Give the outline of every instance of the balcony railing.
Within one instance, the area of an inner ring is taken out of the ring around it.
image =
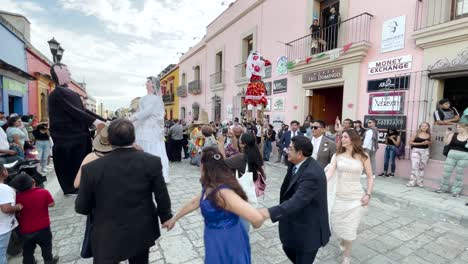
[[[239,64],[233,67],[235,67],[235,80],[236,82],[240,82],[243,78],[246,78],[246,70],[245,66],[246,62],[243,62]]]
[[[464,0],[421,0],[417,2],[415,20],[415,30],[419,30],[449,22],[455,20],[463,18],[468,17],[468,1]]]
[[[371,20],[374,16],[368,13],[364,13],[357,16],[350,18],[339,23],[322,29],[313,33],[287,43],[286,42],[287,50],[288,60],[292,61],[296,59],[303,59],[309,56],[313,55],[345,46],[347,44],[352,43],[369,42],[370,38]]]
[[[211,75],[210,76],[210,86],[212,87],[224,83],[225,72],[224,71],[220,71],[220,72],[215,73]]]
[[[162,99],[165,104],[170,104],[174,102],[174,94],[166,94],[162,96]]]
[[[182,97],[186,97],[187,95],[187,87],[186,85],[182,85],[178,87],[177,90],[177,96]]]
[[[194,95],[202,93],[201,92],[201,81],[199,80],[194,80],[188,84],[188,91],[190,94],[194,94]]]

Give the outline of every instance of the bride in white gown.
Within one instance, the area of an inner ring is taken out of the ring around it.
[[[130,119],[135,124],[136,136],[136,143],[146,152],[156,156],[160,157],[163,169],[163,175],[166,183],[170,183],[169,172],[169,163],[166,151],[164,139],[165,134],[164,131],[164,115],[165,113],[164,106],[160,92],[159,78],[153,77],[149,77],[146,84],[147,92],[148,94],[140,99],[138,112],[133,115]]]
[[[358,227],[365,208],[368,204],[370,200],[373,187],[373,176],[370,160],[362,148],[360,138],[355,130],[346,130],[342,132],[341,140],[341,144],[332,160],[331,164],[326,168],[326,172],[329,188],[329,194],[328,203],[330,214],[332,230],[340,240],[340,249],[344,251],[342,264],[349,264],[351,257],[351,249],[352,241],[356,239]],[[367,177],[367,190],[363,189],[360,179],[363,169],[365,170]],[[336,189],[331,191],[330,188]]]

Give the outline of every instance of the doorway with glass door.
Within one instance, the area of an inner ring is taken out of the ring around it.
[[[338,116],[341,120],[342,113],[343,95],[343,86],[338,86],[340,87],[336,87],[317,89],[313,89],[313,96],[309,97],[309,114],[311,114],[314,120],[322,120],[328,125],[334,126],[335,121]]]

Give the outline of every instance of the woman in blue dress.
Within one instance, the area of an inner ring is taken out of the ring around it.
[[[205,263],[209,264],[216,263],[224,263],[247,264],[251,263],[251,258],[250,245],[248,235],[245,229],[240,222],[239,217],[243,218],[250,222],[254,228],[258,228],[262,225],[264,220],[261,214],[247,202],[247,197],[231,170],[225,163],[222,155],[216,147],[208,147],[203,150],[201,161],[201,175],[202,193],[196,196],[177,213],[174,218],[165,223],[163,227],[171,230],[179,219],[199,208],[204,218],[205,226],[204,234],[205,250]]]

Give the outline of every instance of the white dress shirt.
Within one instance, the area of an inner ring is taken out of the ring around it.
[[[373,147],[372,139],[373,135],[373,131],[372,129],[368,129],[365,134],[365,136],[363,144],[363,148],[372,151],[374,150]]]
[[[292,131],[291,129],[291,139],[296,136],[297,136],[298,132],[296,129],[296,131]]]
[[[312,137],[313,151],[312,156],[316,161],[318,154],[322,139],[323,139],[323,135],[320,135],[322,136],[315,138],[317,137]]]

